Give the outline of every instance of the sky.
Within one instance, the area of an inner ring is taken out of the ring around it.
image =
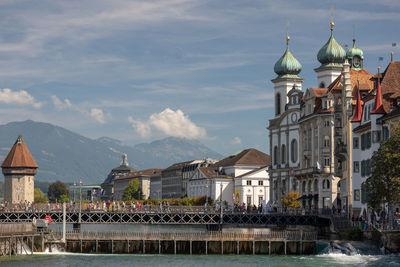
[[[55,124],[91,138],[106,136],[120,140],[129,145],[148,142],[170,136],[196,139],[225,156],[250,147],[269,153],[267,122],[273,118],[273,85],[270,80],[276,77],[272,67],[285,50],[285,37],[287,29],[291,38],[290,49],[304,67],[300,75],[304,80],[303,88],[316,87],[316,75],[313,69],[319,66],[316,55],[329,38],[331,14],[335,23],[334,36],[342,46],[351,45],[354,36],[357,46],[364,51],[364,67],[374,74],[379,64],[384,68],[390,60],[390,52],[395,51],[395,61],[400,61],[400,0],[313,1],[265,0],[147,0],[113,1],[95,0],[45,1],[1,0],[0,5],[0,124],[28,119]],[[399,43],[393,48],[392,43]]]

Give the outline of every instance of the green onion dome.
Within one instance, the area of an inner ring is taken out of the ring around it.
[[[355,56],[359,56],[361,60],[362,58],[363,60],[363,51],[355,46],[355,39],[353,39],[353,47],[351,48],[347,51],[346,56],[349,60],[355,57]]]
[[[301,71],[302,70],[302,66],[300,62],[294,57],[290,50],[288,44],[288,40],[289,42],[290,38],[288,35],[286,38],[287,44],[287,48],[285,52],[281,58],[275,63],[274,67],[274,71],[278,76],[280,78],[299,78],[298,75]]]
[[[331,35],[329,39],[325,45],[319,50],[317,57],[318,61],[323,65],[321,66],[342,66],[346,56],[346,51],[339,44],[335,39],[333,35],[333,28],[334,24],[335,23],[331,22]]]

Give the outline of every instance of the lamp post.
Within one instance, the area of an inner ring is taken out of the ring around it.
[[[75,204],[75,199],[76,201],[75,196],[76,186],[76,182],[74,182],[73,187],[74,185],[73,190],[73,201]]]
[[[82,192],[81,194],[82,188],[82,180],[80,180],[79,185],[79,199],[80,203],[79,208],[79,223],[81,223],[81,213],[82,197]]]

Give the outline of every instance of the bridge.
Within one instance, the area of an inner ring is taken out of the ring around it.
[[[143,224],[166,225],[200,225],[253,226],[266,226],[270,225],[283,226],[305,225],[318,226],[329,226],[329,219],[315,215],[308,215],[285,213],[268,213],[264,214],[254,213],[231,212],[227,213],[196,211],[176,211],[168,212],[146,211],[126,211],[122,212],[118,211],[111,212],[107,211],[89,210],[91,211],[74,211],[66,212],[66,223],[77,224],[112,224],[116,223],[127,224]],[[63,215],[62,211],[24,211],[4,212],[0,212],[0,223],[32,222],[33,218],[42,219],[49,215],[54,223],[62,223],[63,219]]]

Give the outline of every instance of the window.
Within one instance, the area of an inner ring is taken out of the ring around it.
[[[359,138],[358,137],[354,137],[353,140],[353,147],[354,149],[358,149],[359,147]]]
[[[258,181],[258,185],[261,186],[263,186],[263,181]]]
[[[276,101],[275,105],[276,109],[275,113],[276,115],[280,115],[281,107],[281,98],[280,93],[277,93],[276,96]]]
[[[311,183],[313,182],[309,181],[308,182],[308,189],[307,187],[309,193],[310,191],[311,193]]]
[[[250,205],[251,203],[251,196],[247,196],[247,205]]]
[[[274,148],[274,155],[273,153],[274,161],[274,165],[278,164],[277,163],[277,158],[278,154],[277,156],[277,151],[278,149],[276,145]]]
[[[293,163],[297,162],[298,158],[298,146],[296,138],[295,140],[294,138],[291,142],[291,159]]]
[[[324,166],[329,167],[330,165],[330,158],[324,158]]]
[[[329,136],[325,136],[324,139],[324,148],[329,148],[330,144],[330,141]]]
[[[371,148],[371,132],[367,132],[369,133],[366,133],[362,135],[361,136],[361,149],[363,150]]]
[[[258,200],[259,206],[261,204],[263,200],[263,196],[259,196]]]
[[[302,192],[305,193],[306,191],[306,183],[307,182],[303,181],[302,186]]]
[[[324,123],[324,127],[329,127],[330,125],[330,121],[329,120],[325,120]]]
[[[316,178],[314,181],[314,189],[313,187],[315,193],[316,190],[317,192],[318,190],[318,181]]]
[[[374,131],[373,134],[373,142],[375,143],[379,143],[381,140],[381,131]]]
[[[321,82],[319,86],[321,88],[325,88],[325,83],[323,82]]]
[[[247,180],[246,183],[246,185],[250,185],[251,187],[252,183],[251,180]]]
[[[359,189],[355,189],[354,192],[354,201],[360,201],[360,190]]]
[[[353,164],[353,172],[355,173],[359,173],[359,169],[360,165],[359,167],[359,161],[354,161]]]
[[[387,126],[384,126],[382,129],[382,139],[383,141],[388,139],[389,137],[389,130]]]
[[[286,157],[286,152],[285,154],[286,150],[286,146],[283,144],[281,147],[281,162],[283,165],[286,161],[285,159]]]

